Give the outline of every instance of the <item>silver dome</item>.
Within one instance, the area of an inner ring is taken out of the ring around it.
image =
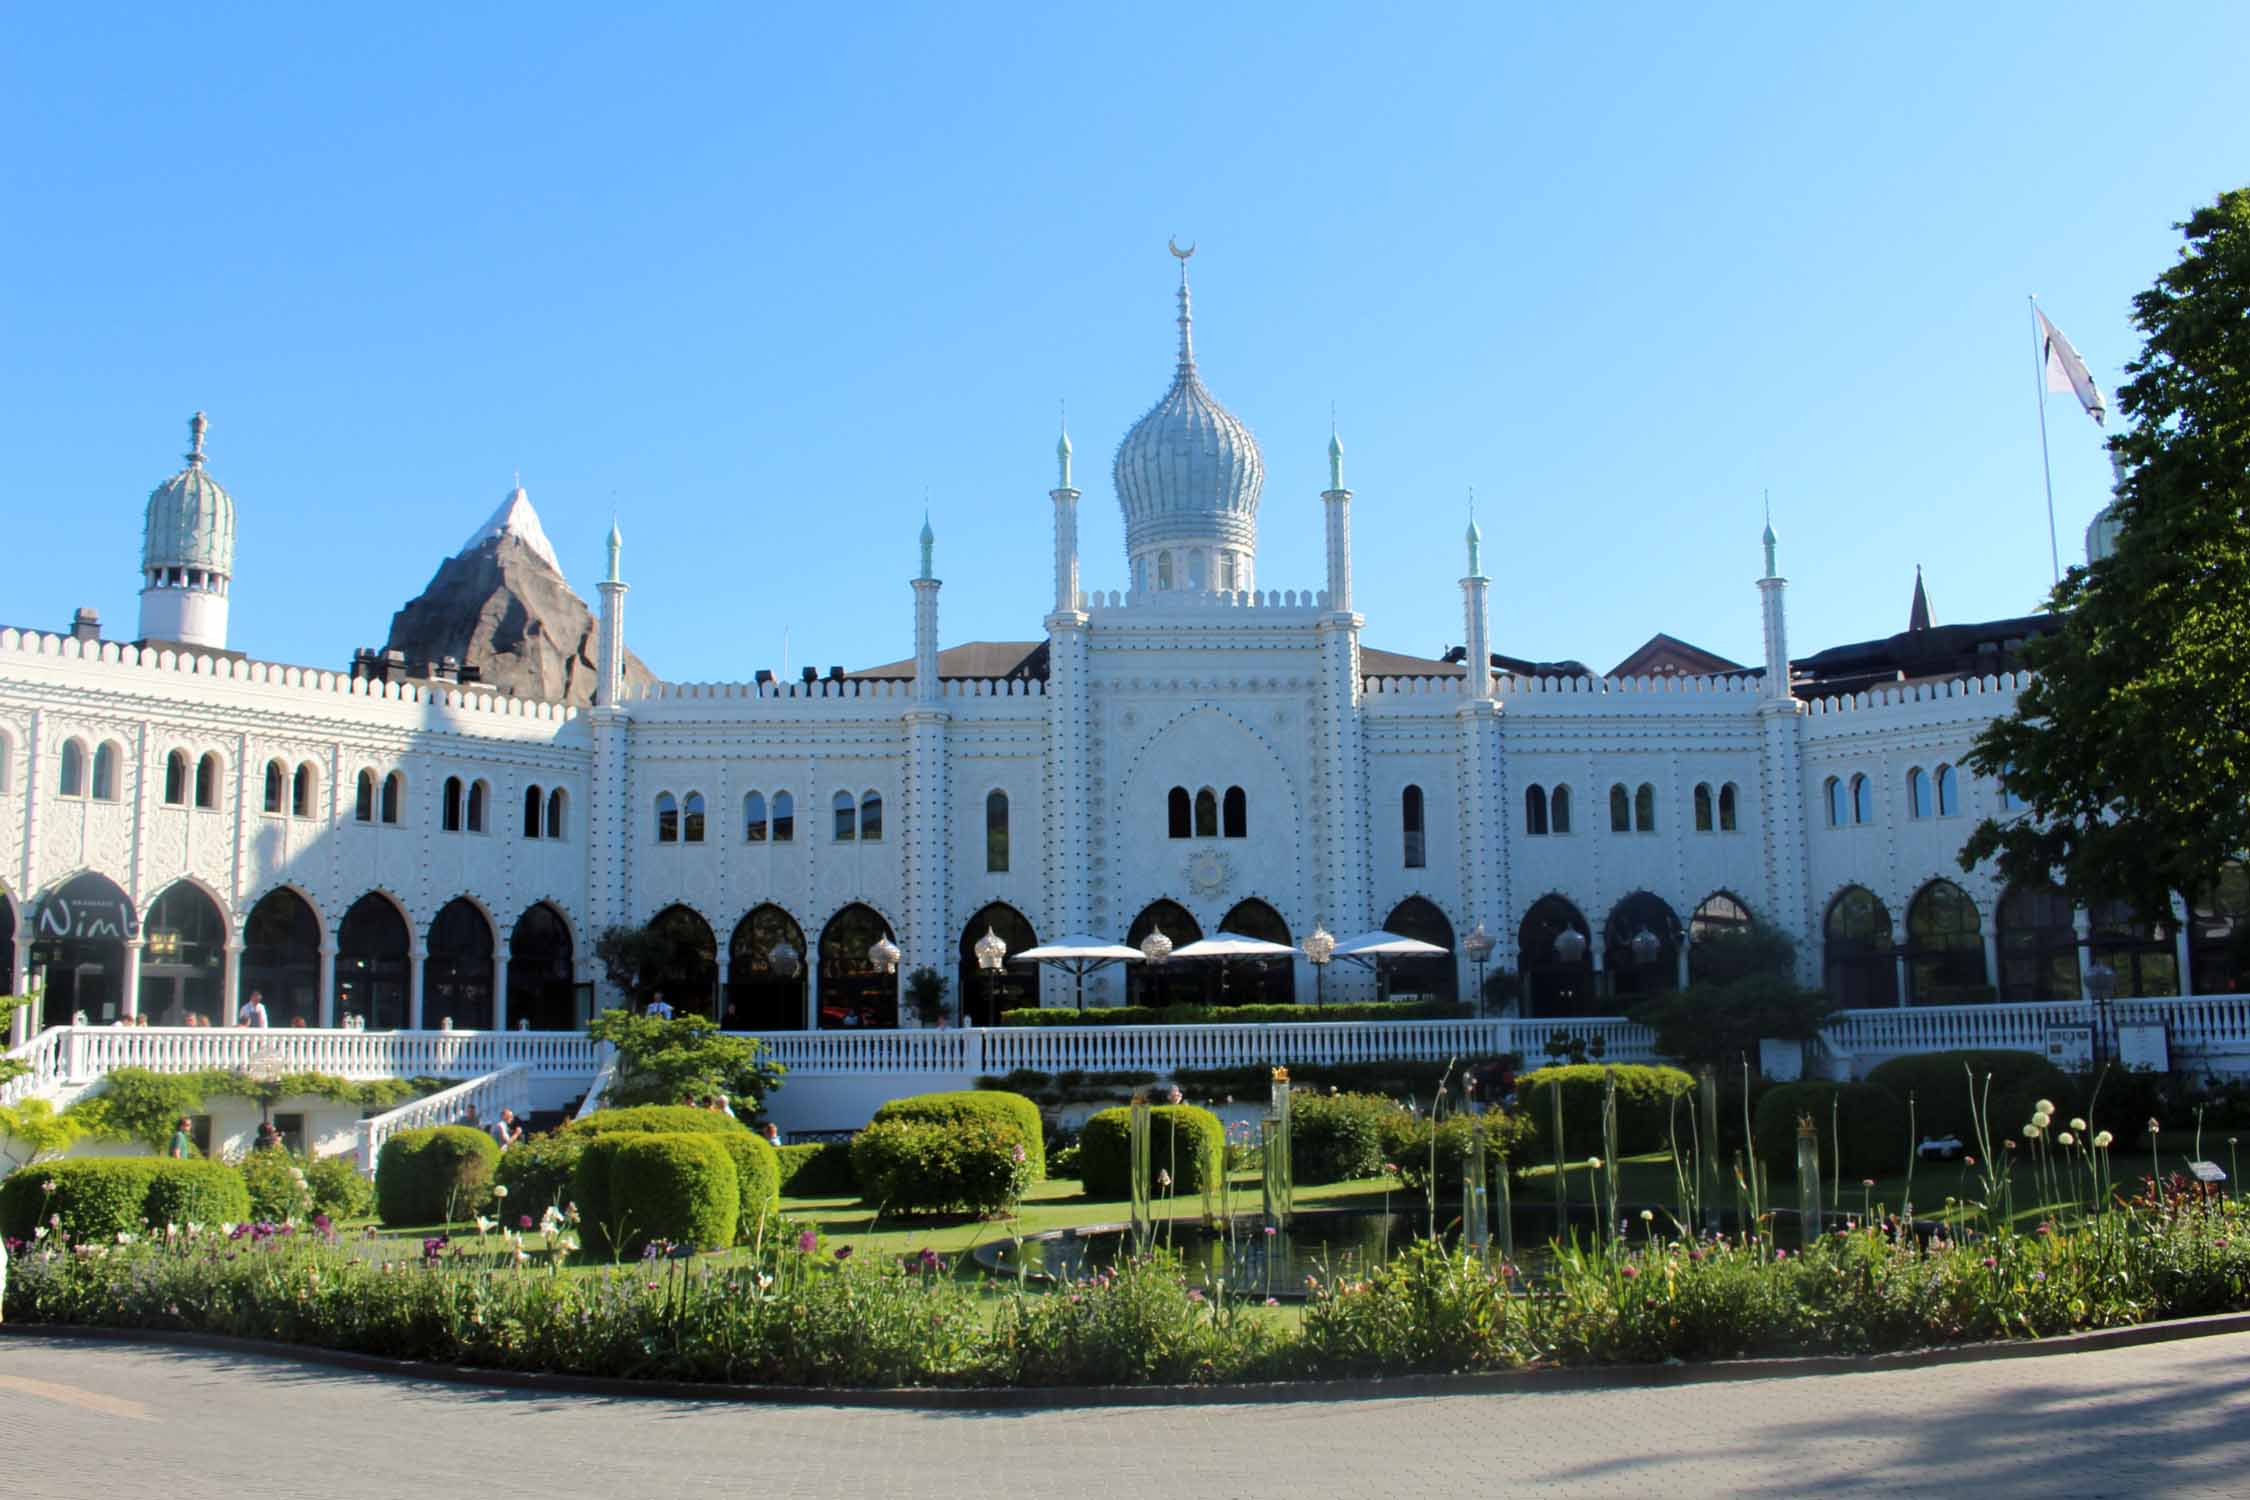
[[[190,568],[230,575],[236,526],[234,501],[204,467],[203,440],[208,423],[199,411],[191,424],[193,440],[185,469],[163,482],[150,495],[145,514],[143,571],[162,568]]]

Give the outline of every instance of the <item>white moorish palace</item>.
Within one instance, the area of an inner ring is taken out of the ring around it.
[[[1977,818],[2010,814],[2006,789],[1959,767],[1978,730],[2015,700],[2016,649],[2041,619],[1933,626],[1917,579],[1909,630],[1791,661],[1774,533],[1763,535],[1762,663],[1738,665],[1661,634],[1610,674],[1495,655],[1477,530],[1466,536],[1461,650],[1427,659],[1366,645],[1352,587],[1352,494],[1334,441],[1326,490],[1292,502],[1287,523],[1325,528],[1323,578],[1259,577],[1260,449],[1198,375],[1184,262],[1170,387],[1118,445],[1111,476],[1127,527],[1122,589],[1083,577],[1071,444],[1061,441],[1052,491],[1053,587],[1035,639],[941,646],[939,577],[927,527],[911,589],[912,655],[859,672],[626,689],[627,583],[614,527],[599,596],[598,688],[590,708],[526,700],[439,676],[286,666],[229,649],[235,505],[195,450],[147,501],[138,638],[107,640],[89,615],[66,633],[0,629],[0,947],[10,988],[45,987],[10,1039],[34,1070],[8,1093],[83,1091],[111,1066],[241,1066],[460,1077],[462,1087],[379,1122],[310,1124],[327,1141],[510,1101],[553,1108],[588,1091],[600,1062],[577,1028],[610,994],[591,951],[604,928],[654,922],[677,940],[665,998],[769,1037],[793,1072],[774,1109],[789,1129],[853,1127],[882,1096],[1025,1067],[1109,1069],[1528,1051],[1559,1027],[1604,1036],[1612,1059],[1647,1055],[1647,1035],[1615,1017],[1635,994],[1688,982],[1699,936],[1755,915],[1797,935],[1804,975],[1854,1002],[1820,1061],[1842,1071],[1923,1046],[2039,1045],[2113,974],[2119,1011],[2168,1025],[2174,1057],[2217,1067],[2250,1039],[2234,948],[2242,902],[2222,896],[2160,914],[2093,908],[1958,870],[1955,855]],[[990,1028],[1002,1008],[1076,1003],[1072,979],[1016,962],[982,973],[971,946],[990,932],[1013,954],[1067,934],[1140,944],[1159,931],[1176,946],[1225,931],[1299,946],[1293,965],[1123,965],[1085,980],[1084,1002],[1476,996],[1485,969],[1506,977],[1480,1020],[1071,1030]],[[1313,934],[1392,930],[1452,954],[1371,971],[1302,956]],[[954,1024],[923,1028],[900,994],[920,967],[947,977]],[[520,488],[479,538],[544,542]],[[251,993],[262,995],[268,1030],[234,1027]]]

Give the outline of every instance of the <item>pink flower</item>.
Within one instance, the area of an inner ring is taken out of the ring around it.
[[[813,1230],[807,1229],[801,1232],[797,1240],[797,1247],[800,1252],[808,1254],[813,1252],[817,1247],[817,1233]]]
[[[1621,1273],[1624,1278],[1629,1279],[1637,1278],[1639,1271],[1635,1265],[1627,1264],[1621,1268]]]

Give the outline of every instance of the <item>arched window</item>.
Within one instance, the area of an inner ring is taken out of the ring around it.
[[[457,898],[441,908],[428,930],[423,989],[424,1025],[464,1030],[487,1029],[493,1022],[493,1006],[495,941],[490,921],[482,910],[465,898]]]
[[[484,780],[478,779],[471,783],[468,790],[466,821],[467,830],[472,833],[484,833],[487,829],[487,807],[489,799],[489,786]]]
[[[187,799],[188,762],[184,751],[175,749],[167,753],[163,794],[163,803],[168,806],[184,806]]]
[[[11,785],[13,741],[6,733],[0,731],[0,794],[7,793]],[[11,933],[7,938],[8,942],[13,943],[13,937]]]
[[[754,908],[737,924],[730,941],[731,963],[727,973],[726,1004],[721,1023],[724,1030],[801,1031],[807,1026],[805,999],[809,963],[805,935],[796,921],[783,908],[767,903]]]
[[[1454,955],[1455,937],[1453,926],[1438,907],[1423,897],[1409,897],[1394,908],[1381,924],[1384,931],[1424,941],[1448,950],[1445,954],[1387,960],[1381,965],[1382,993],[1389,999],[1452,1002],[1460,998],[1458,970]]]
[[[2008,777],[2011,767],[1996,780],[1996,795],[1999,807],[2003,813],[2025,811],[2029,805],[2009,784]]]
[[[1925,885],[1910,902],[1907,914],[1907,971],[1910,1004],[1984,1003],[1991,997],[1985,981],[1981,920],[1973,901],[1957,884],[1940,878]]]
[[[677,798],[667,790],[658,794],[655,801],[656,825],[656,839],[659,844],[673,844],[679,841],[679,814]]]
[[[263,809],[266,814],[279,815],[286,810],[289,776],[283,764],[276,759],[268,763],[265,774]]]
[[[1652,784],[1643,783],[1636,790],[1634,802],[1636,832],[1647,833],[1656,831],[1656,812],[1655,791]]]
[[[1197,792],[1195,800],[1195,832],[1197,837],[1206,838],[1219,836],[1219,821],[1217,797],[1213,789],[1206,787]]]
[[[376,815],[377,785],[372,769],[362,769],[357,775],[355,789],[354,820],[361,823],[373,823]]]
[[[2072,1001],[2079,999],[2078,947],[2072,903],[2062,891],[2050,885],[2020,885],[2009,888],[1999,903],[1996,920],[2000,999],[2005,1002]]]
[[[1423,868],[1426,861],[1426,829],[1424,792],[1418,784],[1407,784],[1401,794],[1403,865],[1407,868]]]
[[[1855,825],[1864,825],[1874,822],[1873,784],[1869,778],[1862,774],[1856,774],[1851,778],[1852,818]]]
[[[2177,995],[2179,988],[2176,950],[2164,924],[2147,921],[2128,902],[2113,900],[2093,904],[2088,911],[2090,925],[2089,962],[2105,962],[2116,974],[2115,996],[2122,999]]]
[[[869,789],[862,796],[860,804],[860,836],[862,841],[879,840],[883,835],[883,799],[879,793]]]
[[[769,826],[766,799],[760,791],[752,790],[744,796],[744,837],[746,842],[760,843],[768,841]]]
[[[1186,839],[1192,836],[1192,817],[1190,793],[1183,787],[1176,786],[1168,793],[1167,804],[1168,837],[1175,839]]]
[[[1829,992],[1849,1008],[1885,1007],[1897,1004],[1896,970],[1893,954],[1893,924],[1888,908],[1870,891],[1857,885],[1847,887],[1832,900],[1824,920],[1824,981]]]
[[[988,873],[1006,873],[1010,867],[1009,799],[1004,791],[995,789],[988,793],[985,803],[985,864]]]
[[[1611,832],[1616,833],[1631,832],[1631,799],[1627,789],[1623,784],[1613,784],[1609,795]]]
[[[67,739],[62,745],[60,751],[59,791],[61,796],[78,797],[85,795],[86,769],[86,752],[83,743],[76,739]]]
[[[1566,784],[1557,784],[1549,793],[1549,827],[1554,835],[1568,835],[1571,831],[1571,813],[1570,790]]]
[[[963,927],[956,946],[957,963],[953,974],[954,992],[960,996],[962,1017],[967,1023],[980,1026],[997,1026],[1001,1015],[1014,1009],[1036,1009],[1040,1003],[1040,967],[1035,963],[1022,961],[1014,956],[1038,946],[1036,932],[1017,909],[997,901],[978,910]],[[1005,945],[1001,969],[997,972],[983,970],[974,947],[989,932]]]
[[[202,810],[216,810],[219,806],[219,783],[223,768],[219,756],[213,752],[206,752],[197,763],[195,786],[195,806]],[[4,785],[5,777],[0,774],[0,785]]]
[[[1742,941],[1752,931],[1752,917],[1747,907],[1729,891],[1718,891],[1709,896],[1690,914],[1688,963],[1690,984],[1733,981],[1758,971],[1754,966],[1761,955]]]
[[[1907,797],[1909,818],[1918,820],[1930,817],[1933,811],[1929,776],[1919,767],[1913,767],[1907,774]]]
[[[1545,895],[1533,904],[1519,925],[1517,959],[1523,1013],[1540,1017],[1596,1013],[1593,955],[1588,926],[1578,909],[1559,895]]]
[[[537,784],[528,784],[525,790],[523,806],[523,837],[528,840],[538,839],[541,835],[544,802],[542,790]]]
[[[1707,784],[1698,783],[1693,790],[1693,815],[1695,832],[1715,832],[1715,810],[1711,787]]]
[[[705,841],[705,828],[706,806],[705,799],[700,792],[691,791],[682,799],[682,842],[690,844],[699,844]]]
[[[1547,793],[1541,785],[1535,783],[1527,786],[1525,794],[1525,825],[1527,836],[1545,836],[1549,831],[1549,807]]]
[[[877,941],[894,940],[889,923],[870,907],[854,902],[829,920],[819,939],[818,995],[820,1004],[819,1024],[823,1027],[845,1026],[895,1028],[898,1023],[899,976],[879,969],[868,953]]]
[[[772,840],[776,843],[791,843],[794,837],[794,803],[792,794],[785,790],[774,793],[772,800]]]
[[[2224,864],[2217,880],[2192,902],[2190,967],[2192,988],[2196,994],[2239,994],[2250,979],[2250,873],[2240,861]]]
[[[832,800],[833,816],[833,842],[853,842],[857,836],[857,803],[849,791],[838,791]]]
[[[1834,828],[1845,826],[1848,816],[1845,786],[1838,777],[1829,776],[1824,783],[1824,800],[1827,826]]]
[[[1607,952],[1604,965],[1610,973],[1614,999],[1667,993],[1678,988],[1678,953],[1682,932],[1677,917],[1667,903],[1650,892],[1642,891],[1626,896],[1612,909],[1606,925]]]
[[[310,818],[316,816],[317,772],[310,762],[299,763],[294,774],[292,784],[292,815],[302,818]]]
[[[1171,554],[1167,552],[1158,555],[1158,578],[1157,587],[1161,590],[1170,590],[1174,583],[1174,568]]]
[[[91,795],[95,800],[116,801],[119,795],[119,766],[122,752],[114,741],[104,741],[96,748],[93,759]]]
[[[1232,839],[1246,838],[1247,834],[1246,794],[1240,786],[1231,786],[1224,794],[1222,807],[1223,819],[1223,836]]]
[[[1935,773],[1936,811],[1939,817],[1956,816],[1959,811],[1958,801],[1957,774],[1951,765],[1941,765]]]
[[[402,773],[394,771],[386,776],[383,782],[380,817],[383,824],[396,825],[401,821],[404,786]]]
[[[551,840],[564,838],[567,807],[566,793],[563,788],[555,787],[548,793],[546,811],[546,837]]]
[[[448,777],[443,786],[441,812],[441,830],[457,832],[462,829],[463,800],[463,785],[459,777]]]
[[[1730,782],[1720,788],[1718,799],[1718,825],[1721,832],[1738,832],[1738,795],[1736,785]]]

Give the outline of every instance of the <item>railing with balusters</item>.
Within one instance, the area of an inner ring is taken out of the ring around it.
[[[409,1129],[469,1122],[473,1109],[475,1125],[484,1128],[500,1118],[504,1109],[514,1109],[520,1119],[529,1114],[531,1071],[526,1065],[518,1064],[413,1101],[385,1113],[359,1121],[356,1128],[358,1167],[363,1174],[373,1175],[384,1142],[398,1132]]]

